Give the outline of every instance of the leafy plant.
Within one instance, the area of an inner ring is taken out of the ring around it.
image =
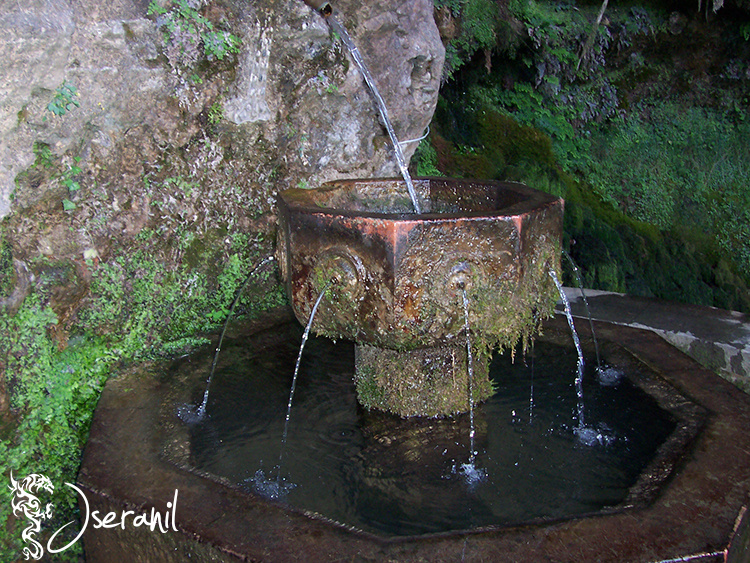
[[[155,16],[157,26],[163,30],[165,43],[167,47],[167,56],[172,67],[179,72],[186,72],[198,63],[202,54],[209,61],[222,60],[229,55],[239,53],[241,41],[238,37],[225,30],[216,29],[213,23],[199,12],[200,3],[192,3],[187,0],[172,0],[161,6],[156,0],[152,0],[146,14]],[[202,45],[202,53],[198,48]]]
[[[91,270],[90,295],[78,314],[66,348],[61,350],[49,334],[58,321],[39,288],[27,298],[15,317],[0,311],[0,371],[12,400],[13,420],[10,425],[0,426],[0,471],[6,478],[12,469],[14,475],[45,474],[57,485],[75,480],[94,408],[105,381],[115,367],[132,360],[180,353],[207,342],[203,334],[222,323],[236,292],[258,259],[260,240],[243,235],[220,234],[222,243],[232,242],[224,260],[218,260],[204,248],[203,269],[183,265],[172,269],[165,267],[157,249],[164,242],[157,232],[144,230],[135,238],[138,249],[121,254]],[[282,304],[284,299],[281,288],[269,281],[270,269],[259,273],[255,284],[243,290],[236,315],[252,313]],[[22,551],[21,526],[13,523],[9,487],[0,487],[0,527],[7,531],[0,545],[0,561],[14,561]],[[41,533],[48,534],[77,517],[76,499],[68,494],[69,488],[55,486],[56,516]],[[12,267],[12,257],[4,250],[0,256],[1,274]],[[65,553],[75,559],[81,556],[79,545]],[[188,246],[206,242],[185,238]],[[214,268],[210,277],[205,268]]]
[[[48,169],[55,166],[55,157],[51,150],[50,146],[48,144],[37,141],[33,145],[32,149],[35,156],[34,166],[37,166]]]
[[[438,167],[437,153],[429,138],[424,138],[419,144],[413,156],[411,165],[415,170],[417,176],[443,176]]]
[[[54,483],[75,482],[81,451],[86,439],[93,409],[110,367],[116,358],[99,340],[78,339],[61,352],[47,334],[49,327],[58,323],[55,314],[37,295],[30,295],[14,317],[0,312],[0,365],[3,369],[17,423],[0,442],[0,473],[6,477],[12,471],[14,475],[45,474]],[[56,487],[53,499],[56,509],[53,519],[45,523],[49,530],[58,529],[69,521],[78,519],[76,500],[65,487]],[[21,552],[20,526],[15,526],[16,532],[8,536],[0,549],[2,560],[14,560]],[[9,519],[13,518],[10,512],[10,492],[7,486],[0,489],[0,525],[7,529]],[[74,559],[81,555],[81,547],[77,545],[64,554]]]
[[[446,59],[444,71],[444,78],[450,78],[456,70],[465,64],[477,51],[484,50],[489,52],[497,47],[499,37],[506,37],[501,31],[503,22],[500,16],[499,3],[495,0],[437,0],[434,5],[439,8],[444,7],[449,9],[452,15],[460,23],[459,34],[448,43],[446,50]]]
[[[76,209],[77,205],[73,202],[70,200],[66,198],[65,197],[62,201],[63,209],[65,211],[71,211]]]
[[[221,122],[224,117],[224,108],[220,101],[215,101],[209,108],[207,114],[208,120],[211,125],[215,125]]]
[[[74,85],[65,81],[61,86],[56,89],[56,93],[52,100],[48,103],[47,108],[52,114],[59,116],[63,116],[74,107],[80,107],[80,103],[76,98],[80,95]]]
[[[750,198],[750,123],[734,124],[717,111],[667,102],[643,103],[627,117],[619,118],[594,136],[592,153],[586,171],[596,189],[604,198],[635,218],[667,230],[682,225],[693,225],[714,235],[719,245],[736,256],[742,268],[750,272],[750,217],[748,213]]]
[[[241,40],[237,37],[226,31],[209,31],[203,33],[201,36],[203,40],[204,52],[209,61],[216,60],[222,60],[230,54],[236,54],[240,51]]]
[[[75,177],[83,171],[78,165],[81,159],[80,157],[74,157],[74,165],[68,165],[66,169],[60,174],[60,183],[67,188],[69,193],[71,196],[81,188],[80,184]],[[71,211],[77,208],[76,204],[68,198],[64,198],[62,201],[64,211]]]
[[[72,193],[80,189],[81,186],[75,177],[83,171],[78,165],[81,161],[81,157],[74,157],[74,165],[68,165],[61,175],[61,183]]]

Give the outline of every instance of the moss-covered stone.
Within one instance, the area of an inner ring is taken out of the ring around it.
[[[470,385],[466,345],[455,344],[431,348],[424,348],[408,351],[398,351],[359,344],[355,349],[356,365],[355,381],[359,401],[364,407],[386,411],[402,417],[416,416],[435,417],[468,411],[470,407],[468,389],[472,388],[471,401],[472,405],[485,400],[494,393],[488,376],[489,356],[486,351],[472,350],[472,380]]]

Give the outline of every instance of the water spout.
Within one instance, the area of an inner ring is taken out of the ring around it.
[[[312,309],[310,316],[303,334],[296,362],[288,401],[277,466],[277,474],[275,480],[265,476],[263,469],[259,468],[253,476],[245,481],[251,483],[256,492],[268,499],[275,500],[283,500],[290,490],[297,486],[293,483],[286,483],[282,476],[282,468],[286,446],[291,412],[296,385],[303,352],[318,308],[327,290],[334,281],[329,281],[321,291]]]
[[[563,250],[562,252],[572,267],[578,286],[581,292],[581,295],[588,318],[595,350],[597,365],[597,370],[601,370],[601,364],[599,350],[594,328],[593,320],[585,292],[582,277],[581,279],[579,268],[568,253]]]
[[[278,463],[278,471],[277,482],[281,481],[281,470],[288,432],[288,428],[291,415],[292,406],[300,364],[304,348],[309,336],[316,312],[328,288],[332,282],[329,282],[321,291],[313,307],[307,324],[303,334],[301,344],[296,362],[287,408]]]
[[[346,29],[335,17],[331,16],[325,19],[333,31],[340,37],[360,71],[375,100],[382,122],[388,133],[392,144],[398,166],[403,177],[416,214],[421,214],[421,209],[404,154],[389,117],[387,108],[374,80],[357,47],[353,42]]]
[[[333,11],[332,7],[328,1],[322,0],[303,0],[306,4],[317,12],[324,17],[327,17],[331,15]]]
[[[549,273],[553,280],[558,290],[563,303],[566,317],[571,330],[573,339],[578,356],[577,371],[577,376],[575,381],[575,385],[578,399],[577,408],[578,424],[577,433],[581,433],[585,429],[584,414],[583,391],[584,360],[579,338],[574,325],[570,304],[565,294],[564,289],[554,270],[550,270]]]
[[[202,401],[198,408],[196,409],[190,405],[182,405],[177,412],[179,418],[184,422],[188,424],[193,424],[201,421],[205,419],[207,406],[211,384],[217,364],[220,351],[229,322],[232,316],[237,303],[245,288],[249,282],[261,268],[275,259],[273,256],[269,256],[256,265],[251,271],[236,292],[223,326],[214,354]]]

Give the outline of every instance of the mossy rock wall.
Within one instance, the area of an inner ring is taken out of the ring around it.
[[[275,194],[288,187],[313,187],[332,178],[393,175],[397,170],[374,104],[356,67],[323,19],[300,0],[221,0],[179,4],[170,0],[146,3],[127,0],[103,5],[96,2],[56,3],[53,14],[33,6],[12,6],[1,16],[8,31],[0,41],[6,54],[4,85],[7,95],[0,116],[0,213],[4,244],[11,249],[11,259],[20,261],[40,280],[49,261],[79,271],[73,292],[85,295],[98,267],[116,268],[117,262],[145,252],[169,273],[188,267],[209,278],[212,287],[232,254],[235,235],[245,234],[254,254],[269,253],[275,232]],[[350,31],[381,89],[400,139],[419,137],[434,111],[444,52],[428,1],[393,0],[364,6],[345,0],[336,4],[336,16]],[[61,315],[68,321],[79,299]],[[7,299],[14,288],[4,288],[0,299]]]

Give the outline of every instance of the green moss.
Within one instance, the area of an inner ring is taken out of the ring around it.
[[[359,366],[358,365],[356,379],[357,395],[359,403],[367,409],[375,409],[385,410],[387,407],[385,400],[386,396],[385,391],[382,387],[378,385],[377,378],[378,372],[373,365],[367,364]]]
[[[417,416],[428,417],[439,417],[469,411],[467,354],[465,345],[447,346],[407,351],[398,351],[359,345],[357,349],[355,382],[359,401],[365,408],[382,410],[403,417]],[[476,403],[486,399],[494,393],[489,378],[489,356],[475,349],[473,355],[472,402]]]
[[[16,282],[16,278],[11,247],[6,237],[4,227],[0,227],[0,300],[7,298],[12,292]]]
[[[82,329],[98,333],[106,333],[129,353],[157,350],[170,343],[198,333],[213,330],[224,321],[236,293],[252,269],[262,258],[258,250],[259,241],[236,235],[231,252],[220,261],[214,252],[199,253],[195,248],[194,268],[187,263],[181,266],[168,268],[158,259],[160,238],[142,237],[142,247],[120,255],[97,269],[92,274],[90,304],[79,316]],[[285,302],[280,286],[270,280],[270,269],[259,273],[256,283],[250,284],[238,304],[238,314],[255,314]],[[210,244],[210,236],[208,241],[195,241],[190,244]],[[214,257],[210,264],[204,263]]]

